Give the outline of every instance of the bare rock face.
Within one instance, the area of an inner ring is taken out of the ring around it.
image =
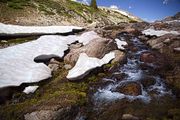
[[[64,58],[65,63],[72,64],[70,65],[75,65],[75,64],[77,61],[79,57],[80,53],[85,53],[90,57],[95,57],[100,59],[106,54],[113,50],[117,49],[117,45],[116,44],[113,40],[101,38],[97,38],[93,40],[89,42],[90,43],[82,47],[71,49],[70,51]]]

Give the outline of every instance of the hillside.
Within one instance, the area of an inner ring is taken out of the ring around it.
[[[71,25],[86,26],[91,23],[95,22],[100,26],[106,25],[109,24],[117,24],[121,22],[132,22],[141,21],[140,19],[136,17],[132,17],[116,10],[111,9],[107,8],[101,8],[97,10],[94,9],[86,5],[76,2],[69,0],[45,0],[47,1],[41,0],[1,0],[0,3],[0,12],[1,10],[0,18],[0,22],[7,23],[25,25]]]

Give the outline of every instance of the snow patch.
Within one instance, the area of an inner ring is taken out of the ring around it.
[[[37,90],[39,86],[29,86],[27,87],[22,91],[27,94],[32,93],[33,93]]]
[[[95,58],[87,56],[87,54],[85,53],[81,53],[78,60],[76,64],[69,72],[67,76],[67,78],[71,80],[80,79],[84,77],[89,71],[97,67],[99,67],[110,62],[110,59],[111,61],[114,57],[115,59],[115,53],[113,52],[111,52],[107,54],[101,59]]]
[[[171,24],[172,23],[179,23],[180,21],[180,20],[173,20],[169,21],[165,21],[165,23]]]
[[[169,31],[159,30],[155,30],[151,28],[148,29],[141,32],[146,35],[155,36],[153,35],[160,37],[158,36],[162,36],[166,34],[172,34],[179,35],[180,33],[176,31]]]
[[[116,38],[115,40],[117,44],[118,48],[118,49],[123,50],[126,48],[122,47],[128,44],[127,43],[126,41],[122,41],[122,40]]]
[[[28,34],[35,33],[39,34],[37,33],[42,34],[42,33],[45,34],[49,34],[64,33],[72,32],[74,30],[72,29],[80,30],[84,29],[82,27],[72,26],[27,26],[13,25],[0,23],[0,34]]]
[[[96,38],[100,38],[100,35],[99,37],[97,33],[93,31],[88,31],[90,32],[86,32],[81,35],[78,40],[81,44],[82,42],[84,46],[85,45],[88,44],[91,40]]]
[[[40,81],[51,77],[51,70],[49,67],[42,63],[38,63],[34,62],[34,58],[41,55],[53,55],[51,54],[61,57],[65,56],[64,55],[64,50],[65,52],[68,48],[68,44],[70,44],[76,41],[81,40],[82,43],[87,43],[87,41],[91,41],[94,37],[91,37],[90,33],[85,33],[81,36],[71,35],[67,36],[49,35],[43,36],[36,40],[29,42],[21,44],[6,48],[0,50],[0,89],[1,87],[14,86],[18,86],[23,83],[39,82]],[[85,39],[84,38],[84,34],[90,34],[88,35],[90,36]],[[95,34],[92,32],[91,32],[91,33]]]

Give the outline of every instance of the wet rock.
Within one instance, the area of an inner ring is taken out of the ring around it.
[[[65,56],[64,61],[65,59],[65,63],[71,64],[73,67],[77,61],[79,57],[80,53],[85,53],[90,57],[102,58],[103,56],[113,50],[117,49],[117,45],[116,44],[113,40],[101,38],[96,38],[98,39],[93,39],[93,40],[89,42],[90,43],[82,47],[75,49],[73,49]]]
[[[122,120],[141,120],[139,118],[130,114],[123,114],[122,116]]]
[[[117,91],[126,95],[130,95],[135,96],[142,95],[141,85],[139,83],[133,82],[129,82],[127,83],[123,83],[123,85],[119,86],[117,89]]]
[[[148,87],[155,84],[156,82],[155,78],[154,78],[150,76],[144,76],[140,81],[143,86],[143,87],[147,88]]]
[[[121,80],[127,75],[124,73],[115,73],[111,76],[117,80]]]
[[[156,61],[156,59],[155,55],[149,52],[145,52],[141,54],[140,57],[140,61],[146,63],[152,63]]]

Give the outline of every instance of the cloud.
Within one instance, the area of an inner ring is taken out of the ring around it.
[[[85,4],[89,4],[90,2],[90,0],[82,0],[81,2]]]
[[[164,0],[163,3],[164,4],[168,4],[169,0]]]
[[[89,5],[91,0],[70,0],[73,1],[78,2]]]
[[[118,6],[114,5],[111,5],[110,8],[115,9],[119,9]]]
[[[133,7],[131,6],[127,7],[130,9]]]

